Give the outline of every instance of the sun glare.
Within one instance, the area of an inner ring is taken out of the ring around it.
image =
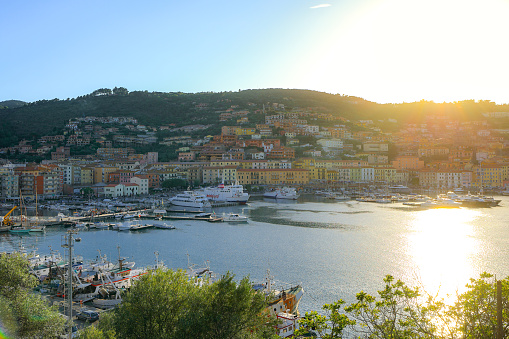
[[[478,250],[478,245],[472,236],[474,231],[473,222],[480,214],[478,211],[461,209],[431,209],[431,210],[415,212],[415,218],[411,224],[413,231],[408,237],[408,251],[415,264],[415,272],[416,278],[427,293],[436,294],[448,300],[454,300],[456,291],[460,292],[464,291],[464,287],[468,280],[477,274],[471,260]]]
[[[509,24],[506,19],[509,12],[509,2],[500,0],[472,1],[448,0],[411,1],[403,0],[381,0],[373,2],[347,21],[338,23],[337,28],[321,41],[319,67],[314,67],[307,75],[305,80],[313,87],[328,91],[360,96],[378,102],[388,102],[417,101],[423,99],[437,102],[470,99],[488,99],[503,103],[509,101],[506,94],[509,90],[509,86],[505,80],[509,75],[509,70],[505,65],[505,57],[509,51],[509,47],[503,43],[503,32],[509,31]]]

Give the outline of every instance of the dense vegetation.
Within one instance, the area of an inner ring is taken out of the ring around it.
[[[99,89],[90,94],[71,99],[61,100],[42,100],[18,106],[23,102],[9,101],[0,106],[0,146],[11,146],[21,139],[26,138],[34,139],[40,136],[60,133],[69,119],[86,116],[128,116],[137,118],[140,124],[156,126],[172,123],[179,125],[196,124],[217,124],[219,112],[229,108],[234,105],[241,109],[262,109],[263,104],[268,110],[273,102],[283,104],[287,111],[295,107],[311,107],[316,111],[331,114],[349,119],[382,119],[393,118],[403,121],[420,122],[430,114],[448,116],[464,120],[477,118],[481,112],[500,111],[509,111],[509,105],[498,105],[489,101],[476,102],[472,100],[450,103],[435,103],[426,101],[398,104],[379,104],[353,97],[306,90],[276,89],[265,89],[215,93],[211,92],[195,93],[174,92],[170,93],[139,91],[129,92],[123,87],[112,89]],[[253,122],[262,122],[263,116],[254,117]],[[201,107],[197,104],[207,104]]]
[[[35,277],[29,274],[28,267],[28,261],[20,254],[15,253],[10,255],[4,254],[0,256],[0,323],[9,336],[16,338],[55,338],[63,334],[65,318],[58,313],[56,307],[49,306],[46,300],[42,297],[32,293],[32,289],[39,283]]]

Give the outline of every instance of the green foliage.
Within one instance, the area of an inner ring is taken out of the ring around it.
[[[37,280],[34,276],[29,274],[28,269],[28,261],[20,253],[14,253],[12,254],[0,255],[0,295],[9,298],[20,291],[24,291],[31,289],[37,285]]]
[[[298,334],[314,333],[320,337],[328,339],[349,337],[370,338],[404,339],[408,338],[473,339],[491,339],[496,337],[497,329],[497,316],[496,281],[492,274],[482,273],[479,279],[471,279],[466,292],[457,296],[457,301],[452,305],[446,305],[443,300],[438,300],[432,296],[421,295],[418,288],[410,288],[403,282],[399,280],[395,281],[393,277],[389,275],[384,278],[385,288],[378,292],[378,298],[363,292],[358,293],[356,297],[357,301],[348,306],[341,313],[340,308],[344,303],[343,299],[323,306],[325,315],[314,312],[307,312],[305,317],[300,321],[301,328],[298,330]],[[509,336],[509,278],[500,281],[502,288],[502,316],[503,338]]]
[[[194,284],[183,271],[157,270],[146,275],[124,295],[122,304],[109,315],[105,317],[101,316],[98,329],[89,330],[83,333],[83,338],[120,338],[276,338],[274,329],[275,319],[267,317],[265,296],[253,290],[247,278],[243,279],[239,284],[235,282],[232,275],[228,274],[222,277],[219,281],[201,286]]]
[[[122,305],[115,310],[115,317],[113,323],[114,328],[119,338],[175,338],[182,320],[190,312],[194,311],[190,307],[197,291],[194,286],[187,278],[184,272],[175,272],[168,270],[146,275],[124,295]]]
[[[470,283],[466,286],[470,289],[459,296],[457,301],[450,311],[449,315],[459,323],[459,330],[463,338],[472,339],[495,338],[497,331],[497,321],[496,280],[493,275],[485,272],[481,274],[479,279],[470,279]],[[509,333],[509,282],[507,278],[501,281],[502,288],[503,326],[504,339]]]
[[[431,320],[426,306],[422,306],[419,302],[420,294],[418,288],[410,288],[403,282],[398,279],[395,283],[393,277],[389,275],[384,278],[385,286],[384,290],[378,291],[379,299],[364,292],[358,293],[356,297],[357,301],[344,309],[356,322],[359,326],[358,331],[369,337],[392,338],[433,338],[436,330],[435,326]]]
[[[169,179],[164,181],[163,182],[161,185],[163,188],[186,188],[188,187],[188,183],[186,180],[182,179]]]
[[[332,304],[326,304],[322,307],[327,316],[318,314],[316,311],[306,312],[305,317],[300,320],[300,328],[296,331],[296,335],[304,335],[312,332],[317,334],[319,338],[328,339],[343,338],[343,331],[349,326],[355,325],[355,321],[351,320],[344,314],[340,312],[342,306],[345,302],[343,300],[339,300]]]
[[[58,312],[57,308],[48,305],[47,300],[38,295],[32,294],[32,289],[37,283],[37,279],[28,272],[28,262],[21,254],[15,253],[10,255],[0,255],[0,313],[2,322],[6,325],[8,332],[12,334],[14,333],[16,338],[54,338],[63,332],[63,328],[65,320]]]
[[[265,296],[253,290],[249,281],[246,277],[238,285],[233,279],[234,275],[226,274],[217,282],[204,288],[199,298],[195,299],[192,307],[194,311],[188,314],[185,324],[181,329],[178,337],[189,338],[270,338],[275,336],[274,321],[270,322],[264,311],[267,305]]]

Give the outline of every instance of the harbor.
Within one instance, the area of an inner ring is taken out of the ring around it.
[[[115,231],[111,226],[107,229],[87,228],[79,230],[80,243],[76,243],[76,254],[90,260],[96,258],[99,250],[109,258],[118,258],[118,245],[124,255],[141,267],[155,265],[154,251],[159,253],[159,260],[172,269],[186,268],[188,264],[187,253],[197,263],[209,262],[213,271],[220,275],[230,271],[240,278],[248,275],[254,280],[263,278],[268,268],[281,281],[301,282],[306,292],[300,305],[300,312],[319,310],[323,304],[340,299],[351,302],[360,290],[375,293],[381,286],[383,277],[388,274],[422,286],[434,293],[441,282],[440,293],[454,293],[457,289],[461,291],[469,279],[484,271],[503,276],[509,275],[507,260],[509,237],[505,225],[509,197],[502,197],[499,206],[487,208],[426,209],[404,205],[400,202],[381,204],[350,200],[341,202],[311,195],[305,195],[296,200],[279,201],[260,197],[253,198],[248,204],[214,209],[218,217],[233,213],[249,217],[249,223],[210,223],[192,219],[154,220],[143,217],[136,223],[147,224],[160,224],[167,222],[175,226],[174,230],[147,228],[140,231]],[[49,247],[57,250],[61,245],[61,237],[70,227],[51,226],[43,233],[24,234],[0,233],[1,252],[16,250],[21,240],[26,249],[36,248],[41,253],[48,252]],[[178,213],[182,216],[192,217],[198,213]]]

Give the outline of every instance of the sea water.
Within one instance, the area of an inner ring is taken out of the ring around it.
[[[453,300],[456,293],[464,291],[469,279],[478,277],[484,270],[503,278],[509,276],[509,198],[503,196],[499,207],[489,208],[421,209],[400,204],[381,204],[351,201],[343,202],[329,201],[305,195],[297,201],[251,200],[248,205],[214,209],[215,214],[234,212],[249,216],[249,223],[213,223],[191,220],[177,220],[165,221],[176,226],[176,230],[152,229],[137,232],[106,230],[83,230],[76,236],[82,239],[74,244],[74,252],[86,259],[93,259],[101,253],[114,262],[120,255],[136,262],[137,266],[155,265],[156,257],[172,269],[186,268],[188,264],[207,265],[218,275],[231,272],[239,279],[248,275],[252,281],[262,281],[269,269],[277,284],[302,283],[305,293],[300,305],[300,311],[320,310],[323,304],[342,299],[349,303],[354,302],[356,293],[363,291],[374,294],[383,288],[383,277],[389,274],[429,293],[438,294],[448,300]],[[62,245],[66,227],[48,227],[45,233],[21,236],[0,233],[0,251],[16,250],[22,243],[27,250],[35,248],[41,253],[49,253],[50,249],[63,251]],[[158,221],[146,220],[145,224]]]

